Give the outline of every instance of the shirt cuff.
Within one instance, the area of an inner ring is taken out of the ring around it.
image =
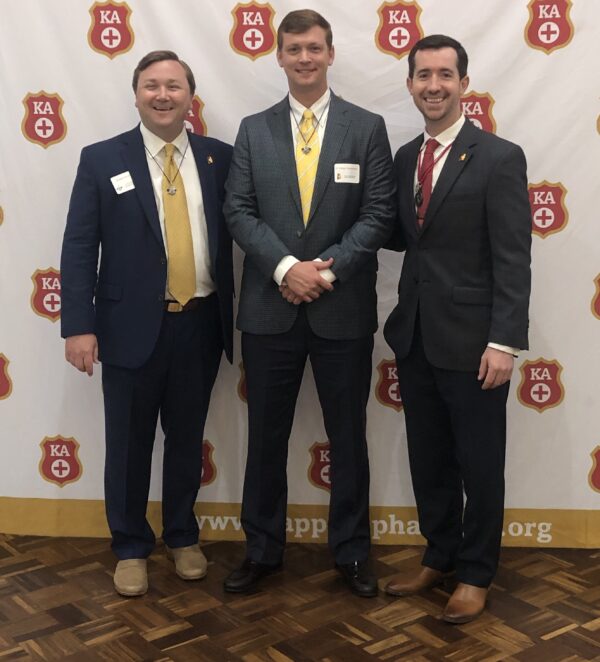
[[[287,255],[280,261],[276,268],[274,272],[273,277],[278,286],[280,286],[288,270],[295,264],[300,261],[292,255]]]
[[[492,342],[488,342],[487,346],[494,349],[510,354],[514,357],[517,358],[519,354],[520,349]]]

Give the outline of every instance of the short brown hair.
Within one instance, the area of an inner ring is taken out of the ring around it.
[[[408,76],[412,79],[414,75],[416,52],[423,50],[437,50],[448,47],[455,50],[457,57],[457,68],[460,80],[467,75],[468,61],[468,57],[466,52],[462,45],[456,40],[446,35],[435,34],[423,38],[415,43],[409,53],[408,58],[409,71]]]
[[[281,50],[283,43],[283,33],[300,34],[305,33],[313,27],[318,26],[324,29],[327,47],[331,50],[332,44],[332,32],[330,23],[322,16],[314,10],[306,9],[301,10],[296,10],[288,13],[282,20],[277,31],[277,49]]]
[[[194,76],[192,71],[188,64],[179,58],[175,52],[167,50],[156,50],[148,53],[140,60],[134,71],[133,76],[132,84],[134,92],[137,92],[137,87],[140,73],[156,62],[171,60],[179,62],[184,70],[190,89],[192,96],[195,92],[196,86]]]

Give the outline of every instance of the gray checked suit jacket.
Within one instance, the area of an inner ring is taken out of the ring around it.
[[[283,299],[273,278],[274,270],[285,255],[293,255],[301,261],[334,258],[332,269],[337,278],[333,289],[306,306],[307,317],[313,331],[321,337],[331,339],[355,339],[374,333],[377,327],[376,291],[377,251],[387,240],[393,229],[395,214],[395,189],[390,148],[383,118],[349,103],[332,94],[323,143],[321,149],[310,215],[306,227],[303,222],[296,170],[288,97],[266,111],[245,118],[240,125],[226,188],[225,217],[230,233],[245,253],[237,326],[242,331],[257,334],[274,334],[289,331],[298,315],[298,308]],[[359,164],[359,183],[341,183],[334,181],[334,164]]]

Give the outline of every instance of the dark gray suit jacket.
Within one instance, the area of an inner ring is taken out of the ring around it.
[[[305,307],[312,330],[319,336],[332,339],[347,339],[364,337],[377,329],[376,291],[377,251],[391,234],[395,217],[394,205],[395,191],[390,148],[383,118],[342,100],[332,94],[323,144],[321,149],[310,215],[307,226],[303,223],[297,178],[288,97],[268,110],[246,118],[242,121],[235,144],[230,173],[226,185],[225,217],[230,233],[246,254],[244,266],[237,325],[242,331],[258,334],[276,334],[289,330],[297,317],[298,308],[283,299],[273,278],[274,270],[285,255],[293,255],[301,261],[334,257],[332,269],[337,278],[332,292],[327,292]],[[358,164],[360,168],[360,183],[338,183],[334,181],[334,167],[337,163]]]
[[[391,247],[406,250],[399,287],[399,299],[384,328],[385,337],[398,359],[404,358],[410,350],[418,309],[425,352],[430,363],[440,368],[463,371],[477,370],[487,343],[493,342],[521,349],[528,349],[528,308],[530,289],[531,212],[528,197],[525,155],[519,146],[477,128],[467,120],[450,150],[433,192],[422,229],[418,230],[414,200],[414,176],[422,135],[399,149],[395,157],[394,168],[398,186],[398,220]]]

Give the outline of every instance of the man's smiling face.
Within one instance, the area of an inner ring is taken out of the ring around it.
[[[137,108],[142,122],[146,128],[167,142],[172,142],[182,130],[186,116],[192,105],[192,95],[185,71],[179,62],[174,60],[165,60],[154,63],[140,73],[135,98],[135,104]]]
[[[468,75],[460,78],[457,65],[457,53],[452,47],[444,47],[439,49],[427,49],[417,51],[415,55],[415,65],[413,77],[407,79],[407,86],[416,106],[425,118],[428,131],[431,135],[436,135],[456,122],[461,114],[461,97],[467,88],[469,81]]]

